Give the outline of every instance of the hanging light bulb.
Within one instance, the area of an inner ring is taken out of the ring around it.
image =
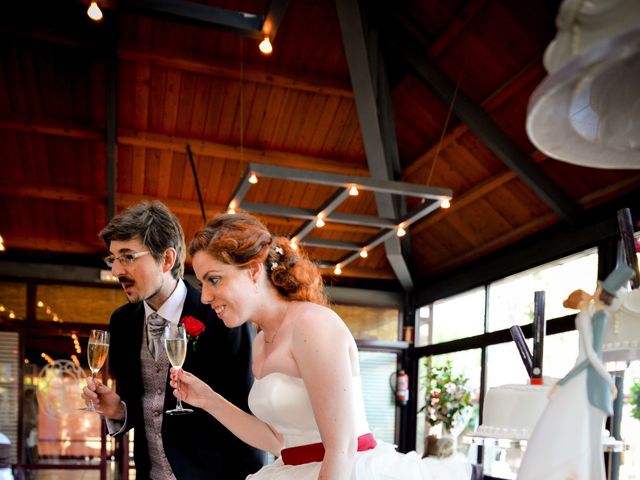
[[[249,183],[254,184],[254,185],[258,183],[258,178],[254,171],[252,172],[249,177],[248,180]]]
[[[298,249],[298,245],[295,239],[291,239],[290,241],[290,245],[291,247],[294,251]]]
[[[235,214],[236,212],[236,211],[233,207],[229,207],[227,211],[228,214]]]
[[[16,316],[14,312],[12,311],[10,311],[9,316],[9,318],[14,319],[16,318]]]
[[[355,184],[351,185],[351,186],[349,190],[349,195],[352,196],[356,196],[360,193],[359,192],[356,185]]]
[[[339,275],[341,275],[342,271],[340,264],[337,264],[334,269],[334,274]]]
[[[318,215],[316,222],[316,226],[319,228],[322,228],[324,225],[325,227],[325,222],[323,219],[322,215]]]
[[[97,22],[101,21],[103,18],[103,14],[96,1],[92,1],[87,11],[87,15],[93,20]]]
[[[450,208],[451,204],[449,199],[444,199],[441,203],[441,208],[446,209]]]
[[[37,303],[37,307],[40,308],[44,307],[44,305],[43,301],[38,301]]]
[[[260,42],[259,46],[259,50],[265,55],[269,55],[273,52],[273,48],[268,35],[265,35],[263,40]]]
[[[0,251],[5,251],[5,249],[4,240],[2,236],[0,234]]]
[[[406,231],[402,225],[399,225],[397,228],[397,235],[398,237],[402,237],[406,235]]]
[[[366,248],[363,248],[360,252],[359,254],[361,258],[367,258],[368,256],[368,252]]]

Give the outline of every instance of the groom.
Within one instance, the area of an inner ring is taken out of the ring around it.
[[[264,454],[241,442],[210,415],[197,408],[189,415],[169,416],[165,411],[176,407],[176,399],[168,385],[169,361],[160,340],[164,324],[184,322],[189,336],[188,348],[184,368],[201,377],[215,390],[241,408],[248,410],[247,399],[253,379],[250,368],[252,331],[246,325],[232,329],[226,328],[210,307],[200,302],[200,292],[182,279],[185,255],[184,233],[176,217],[161,202],[140,203],[116,215],[100,234],[109,249],[109,255],[105,261],[119,281],[129,301],[112,314],[110,324],[111,340],[109,356],[110,371],[116,383],[116,393],[102,383],[89,381],[82,393],[86,401],[99,401],[99,407],[106,417],[109,433],[115,436],[123,434],[131,428],[135,429],[134,452],[137,479],[201,479],[240,480],[259,469],[264,462]]]

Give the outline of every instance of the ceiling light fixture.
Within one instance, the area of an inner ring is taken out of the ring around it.
[[[441,203],[441,208],[446,209],[450,208],[451,204],[449,200],[450,199],[444,199]]]
[[[254,171],[249,175],[248,182],[254,185],[258,183],[258,178]]]
[[[98,22],[102,20],[103,18],[103,14],[96,1],[92,1],[87,11],[87,14],[93,21]]]
[[[271,43],[268,35],[265,35],[263,40],[260,42],[259,46],[259,50],[265,55],[269,55],[273,52],[273,47]]]
[[[349,195],[352,196],[358,196],[359,192],[357,187],[354,183],[350,188],[349,191]]]
[[[291,247],[294,251],[298,250],[298,246],[296,241],[295,239],[291,239],[290,241],[290,245]]]
[[[399,225],[398,224],[397,231],[397,235],[398,237],[402,237],[406,235],[407,232],[406,231],[402,225],[403,224]]]
[[[321,228],[325,226],[325,221],[324,221],[322,216],[320,215],[318,215],[316,222],[316,227]]]
[[[334,269],[334,274],[339,275],[341,275],[342,271],[340,264],[337,264]]]
[[[363,248],[360,252],[359,254],[361,258],[367,258],[368,256],[368,252],[366,248]]]

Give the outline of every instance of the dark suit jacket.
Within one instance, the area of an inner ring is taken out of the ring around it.
[[[248,474],[256,472],[264,463],[264,453],[248,446],[239,440],[215,419],[203,410],[194,407],[194,414],[179,416],[163,415],[162,436],[165,453],[178,480],[216,479],[223,480],[244,480]],[[251,355],[252,327],[248,324],[229,330],[209,306],[200,303],[200,292],[186,282],[187,294],[181,317],[192,316],[205,323],[206,329],[198,338],[195,351],[190,341],[184,368],[209,384],[212,388],[234,404],[247,411],[248,394],[253,380],[251,369]],[[137,476],[140,480],[149,478],[150,463],[144,425],[142,402],[143,388],[140,355],[144,322],[144,307],[142,303],[123,305],[112,314],[110,325],[111,336],[109,362],[111,373],[116,381],[116,391],[127,405],[127,428],[135,428],[134,453]],[[164,410],[175,408],[176,400],[169,385],[169,371],[161,373],[167,377]]]

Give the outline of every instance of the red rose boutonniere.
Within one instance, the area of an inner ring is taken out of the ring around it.
[[[190,316],[184,316],[180,321],[180,323],[184,324],[188,339],[188,341],[192,343],[194,352],[195,351],[198,338],[200,334],[206,330],[206,326],[199,320],[194,317]]]

